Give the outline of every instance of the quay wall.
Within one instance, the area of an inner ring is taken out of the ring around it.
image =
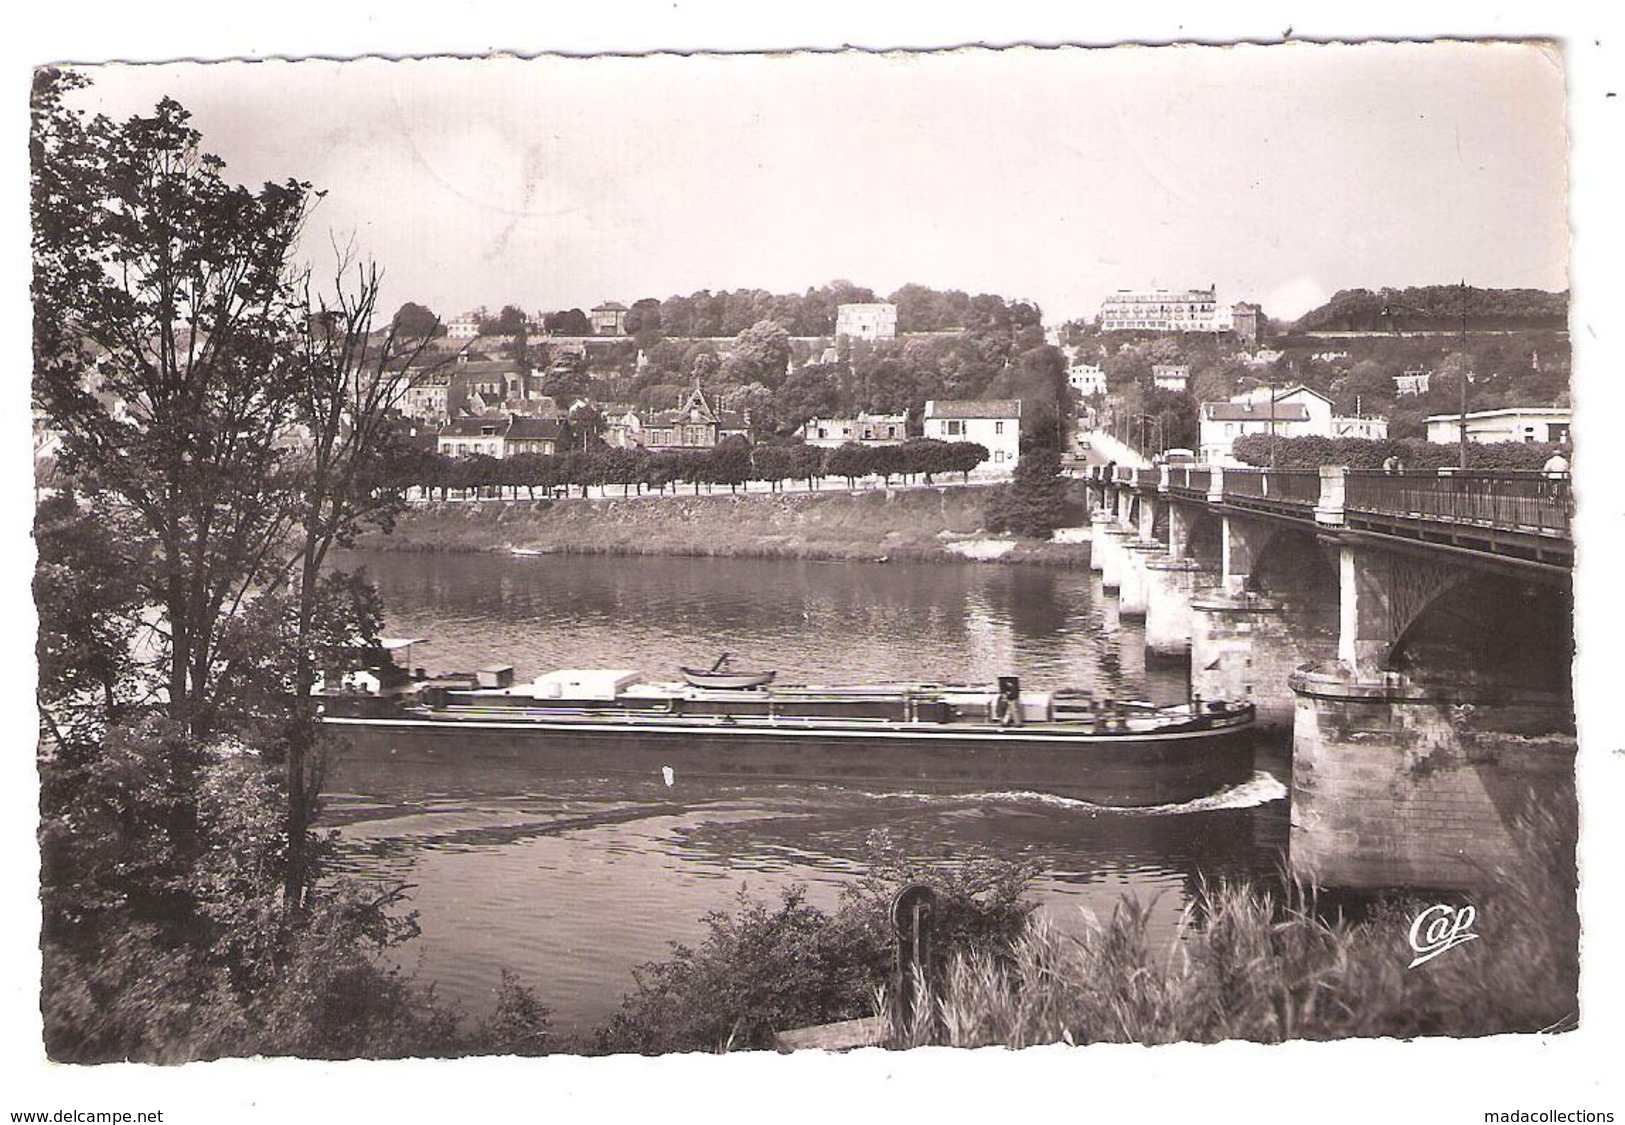
[[[726,491],[582,499],[492,500],[419,503],[400,515],[391,533],[368,531],[355,544],[364,550],[569,554],[656,555],[909,561],[993,561],[1074,567],[1089,565],[1089,542],[1049,542],[1015,539],[987,531],[992,488],[943,485],[887,490],[731,494]],[[1087,525],[1080,487],[1072,522]]]

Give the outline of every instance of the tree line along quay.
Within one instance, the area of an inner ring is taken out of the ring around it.
[[[521,488],[530,500],[578,488],[583,497],[592,489],[620,488],[624,493],[663,492],[683,486],[728,486],[732,491],[754,480],[778,489],[788,482],[803,482],[810,491],[829,478],[844,479],[850,489],[860,478],[877,477],[885,487],[895,478],[933,483],[937,475],[959,474],[963,482],[987,461],[988,451],[976,443],[915,439],[888,445],[845,444],[827,449],[800,443],[756,444],[735,435],[708,449],[665,451],[599,446],[557,454],[528,454],[499,458],[479,454],[452,456],[424,451],[409,451],[393,463],[389,471],[396,487],[416,490],[425,497],[447,499],[452,491],[491,492],[516,496]]]

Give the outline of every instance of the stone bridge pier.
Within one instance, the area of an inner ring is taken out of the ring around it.
[[[1324,596],[1325,577],[1314,572],[1326,568],[1312,532],[1285,529],[1268,519],[1228,513],[1219,518],[1220,555],[1212,589],[1196,591],[1191,603],[1191,684],[1193,693],[1209,698],[1245,699],[1256,705],[1258,726],[1268,730],[1286,730],[1293,722],[1295,699],[1288,680],[1300,664],[1330,656],[1335,642],[1327,627],[1334,613]]]
[[[1136,531],[1124,525],[1111,510],[1094,514],[1091,526],[1091,566],[1100,570],[1103,590],[1118,591],[1122,586],[1128,564],[1127,556],[1132,542],[1139,537]]]
[[[1576,745],[1569,670],[1572,659],[1572,596],[1566,582],[1547,575],[1453,567],[1416,555],[1344,546],[1339,549],[1340,619],[1336,659],[1305,665],[1290,677],[1294,695],[1291,866],[1317,885],[1374,889],[1398,886],[1480,889],[1531,863],[1543,864],[1573,842],[1576,814],[1573,774]]]

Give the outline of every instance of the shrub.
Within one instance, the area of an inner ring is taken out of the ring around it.
[[[1059,452],[1050,447],[1025,450],[1018,462],[1010,483],[1002,488],[989,504],[990,528],[999,531],[1007,530],[1021,536],[1048,539],[1063,520],[1067,501],[1067,482],[1061,475],[1061,458]]]
[[[635,971],[636,988],[596,1039],[599,1051],[653,1053],[770,1048],[775,1032],[872,1014],[877,993],[889,986],[894,958],[890,913],[893,897],[903,885],[924,882],[937,893],[935,951],[943,967],[953,954],[980,950],[996,961],[1024,929],[1033,906],[1022,897],[1036,868],[973,851],[946,865],[932,866],[907,858],[885,832],[870,837],[868,875],[843,889],[840,909],[832,915],[807,904],[801,886],[785,890],[776,906],[753,899],[741,890],[736,910],[706,915],[707,938],[696,947],[676,945],[669,960],[644,965]]]
[[[1386,440],[1308,436],[1270,439],[1267,435],[1252,434],[1236,439],[1233,448],[1234,456],[1243,463],[1256,466],[1270,466],[1273,452],[1274,467],[1285,469],[1317,468],[1323,465],[1339,465],[1360,469],[1379,469],[1389,457],[1397,457],[1407,470],[1430,470],[1459,465],[1459,446],[1411,438]],[[1539,470],[1554,452],[1569,454],[1568,447],[1550,443],[1500,443],[1468,444],[1468,469],[1482,471]]]

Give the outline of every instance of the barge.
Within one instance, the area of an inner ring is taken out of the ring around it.
[[[708,688],[685,682],[653,682],[631,669],[565,669],[517,685],[505,665],[466,676],[414,677],[389,687],[375,676],[321,691],[322,722],[341,738],[339,762],[358,765],[381,762],[475,768],[547,769],[585,776],[633,773],[655,778],[831,782],[937,791],[1038,791],[1122,808],[1184,803],[1252,777],[1252,704],[1195,700],[1171,706],[1097,699],[1085,691],[1027,691],[1015,677],[1001,677],[997,685],[907,683]]]

